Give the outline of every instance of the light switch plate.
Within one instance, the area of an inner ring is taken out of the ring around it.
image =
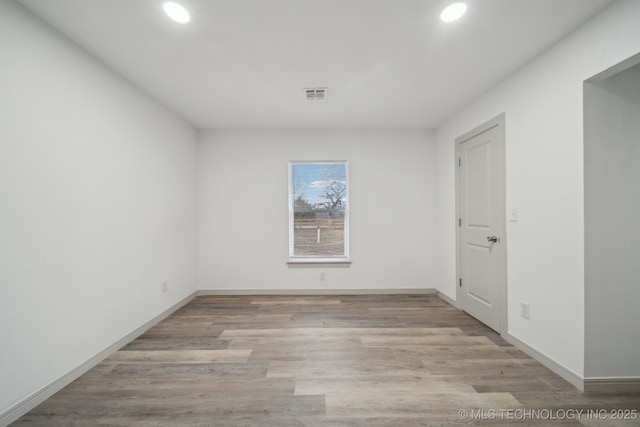
[[[525,318],[526,319],[530,319],[530,307],[528,303],[522,302],[521,303],[521,317]]]
[[[512,222],[517,222],[518,220],[518,208],[513,207],[510,209],[509,216],[509,221]]]

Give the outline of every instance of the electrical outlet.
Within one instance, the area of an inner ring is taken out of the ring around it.
[[[168,281],[164,281],[162,284],[162,292],[165,293],[168,291]]]
[[[528,303],[522,302],[521,303],[521,317],[522,317],[529,320],[530,318],[530,307]]]
[[[326,276],[325,272],[320,272],[319,279],[320,281],[324,281],[326,280]]]

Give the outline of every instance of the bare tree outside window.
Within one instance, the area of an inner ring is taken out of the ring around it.
[[[291,162],[289,167],[290,187],[290,257],[348,257],[348,199],[347,162]]]

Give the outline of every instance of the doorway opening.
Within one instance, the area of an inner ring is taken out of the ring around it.
[[[585,304],[585,390],[600,389],[605,379],[619,389],[621,385],[640,389],[640,342],[629,337],[637,336],[637,326],[640,322],[638,303],[640,299],[640,222],[638,216],[640,209],[640,53],[631,58],[585,81],[583,86],[584,118]]]

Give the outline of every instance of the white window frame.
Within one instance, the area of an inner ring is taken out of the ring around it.
[[[339,267],[344,266],[349,266],[351,262],[349,255],[349,222],[350,200],[350,189],[349,162],[344,160],[331,160],[325,161],[315,160],[311,161],[308,160],[304,161],[290,161],[288,167],[288,191],[289,233],[289,251],[288,264],[291,266],[306,266],[320,264]],[[302,255],[294,255],[294,195],[292,189],[293,184],[292,179],[292,167],[298,164],[337,164],[344,165],[346,178],[346,192],[347,196],[344,214],[344,254],[332,256]]]

